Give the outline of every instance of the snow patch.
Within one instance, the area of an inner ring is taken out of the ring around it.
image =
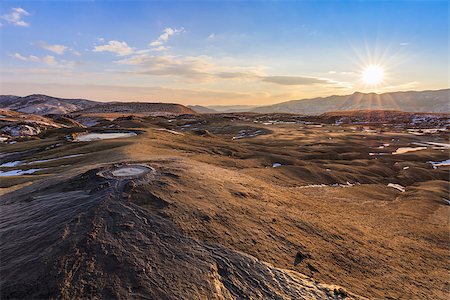
[[[410,152],[418,151],[422,150],[426,150],[428,148],[426,147],[400,147],[394,152],[391,153],[395,155],[398,154],[402,154]]]
[[[33,169],[25,170],[17,169],[19,170],[1,171],[0,172],[0,177],[7,176],[16,176],[32,174],[38,171],[42,170],[44,169]]]
[[[405,192],[406,188],[398,184],[390,183],[386,186],[389,187],[394,188],[402,192]]]
[[[439,162],[431,161],[426,162],[429,163],[432,165],[433,169],[436,169],[441,166],[450,166],[450,159],[447,159],[447,160]]]
[[[93,133],[81,134],[75,137],[73,141],[82,142],[95,141],[109,139],[125,138],[134,136],[138,135],[134,132],[117,132],[113,133]]]

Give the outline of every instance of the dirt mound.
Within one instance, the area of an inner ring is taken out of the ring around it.
[[[132,114],[164,115],[173,115],[194,114],[198,114],[190,108],[179,104],[165,103],[153,103],[131,102],[125,102],[121,103],[115,102],[114,103],[102,104],[86,109],[75,112],[77,114],[107,114],[111,113]]]
[[[33,298],[57,298],[62,299],[85,298],[184,299],[200,298],[221,299],[239,297],[256,298],[321,299],[357,299],[353,295],[338,287],[318,284],[295,272],[279,269],[243,253],[227,249],[220,245],[193,240],[180,232],[172,222],[158,215],[157,211],[147,210],[122,198],[123,186],[127,184],[139,185],[143,182],[126,179],[109,179],[96,175],[103,170],[94,170],[65,181],[43,187],[40,191],[31,193],[24,199],[20,192],[9,194],[1,205],[0,218],[2,240],[10,242],[0,244],[2,258],[0,265],[2,272],[0,292],[2,299]]]

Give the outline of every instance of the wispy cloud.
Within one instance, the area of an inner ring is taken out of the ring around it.
[[[108,42],[108,44],[97,46],[94,47],[93,52],[110,52],[115,54],[118,56],[124,56],[129,55],[134,53],[134,49],[128,46],[126,42],[121,41],[112,40]]]
[[[213,63],[206,57],[199,56],[195,57],[186,57],[166,55],[157,56],[146,54],[140,54],[115,62],[119,64],[139,66],[137,73],[151,75],[155,75],[166,76],[171,75],[179,77],[184,77],[200,79],[202,78],[211,77],[210,71],[214,68]]]
[[[26,27],[30,25],[29,23],[24,21],[23,17],[30,15],[25,9],[18,7],[20,8],[12,8],[9,14],[1,15],[1,19],[5,20],[6,22],[15,26]]]
[[[135,66],[135,70],[128,70],[129,73],[137,74],[180,78],[189,83],[198,83],[222,80],[236,80],[239,82],[266,82],[283,86],[312,86],[316,85],[324,87],[332,87],[340,89],[345,88],[349,88],[349,83],[337,81],[328,78],[324,78],[307,76],[272,76],[265,74],[263,66],[252,66],[246,67],[229,64],[220,64],[212,58],[207,56],[154,55],[147,53],[137,54],[114,62],[121,65]]]
[[[117,61],[118,64],[135,66],[138,68],[131,72],[139,74],[162,76],[171,76],[180,78],[184,78],[188,82],[198,81],[196,82],[209,81],[219,79],[238,79],[242,80],[247,79],[259,79],[263,74],[260,67],[242,67],[230,65],[222,65],[217,63],[210,57],[204,55],[200,56],[186,56],[164,55],[153,55],[145,53],[144,54],[136,55]]]
[[[48,65],[55,65],[56,63],[55,57],[53,56],[48,55],[48,56],[39,57],[34,55],[25,56],[19,53],[15,53],[12,55],[11,56],[19,60],[25,61],[36,62],[40,62],[44,63]]]
[[[162,48],[163,45],[167,43],[170,37],[178,33],[184,32],[184,28],[183,27],[179,28],[172,28],[168,27],[164,29],[162,34],[155,40],[150,43],[149,46],[154,47],[156,47],[151,50],[156,50],[161,51],[160,49],[166,50],[167,49],[166,47]]]
[[[267,76],[262,79],[262,81],[273,83],[281,85],[306,85],[323,84],[327,84],[332,83],[334,82],[329,79],[313,77],[291,76]]]
[[[60,55],[64,54],[64,53],[68,48],[67,46],[55,44],[54,45],[50,44],[47,43],[43,41],[40,41],[36,43],[36,45],[42,48],[57,54]]]
[[[25,56],[19,53],[15,53],[11,55],[10,56],[18,60],[32,62],[38,63],[42,63],[49,66],[64,67],[70,67],[74,66],[75,62],[66,60],[57,60],[54,56],[50,55],[40,57],[33,55],[31,55]]]

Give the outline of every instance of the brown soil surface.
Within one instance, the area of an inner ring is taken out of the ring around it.
[[[266,124],[267,116],[245,115],[207,115],[166,118],[122,118],[111,122],[123,129],[139,130],[138,136],[122,139],[75,143],[58,134],[36,141],[28,141],[6,146],[0,162],[19,160],[27,161],[80,153],[84,156],[38,164],[43,170],[31,175],[2,178],[4,191],[0,210],[1,262],[2,298],[182,298],[309,299],[365,297],[375,299],[447,299],[449,292],[449,206],[446,202],[449,191],[449,166],[434,168],[427,162],[449,160],[449,149],[433,148],[397,155],[390,154],[398,148],[426,142],[448,143],[448,131],[434,134],[414,135],[397,126],[385,125],[381,131],[350,125],[321,124],[289,123],[295,119],[277,116],[277,124]],[[96,174],[127,164],[147,165],[155,169],[139,178],[105,178]],[[405,193],[387,186],[391,182],[405,187]],[[387,155],[370,155],[382,152]]]

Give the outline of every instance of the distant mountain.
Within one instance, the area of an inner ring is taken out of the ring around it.
[[[35,94],[23,97],[9,95],[0,95],[0,108],[39,115],[52,114],[65,114],[70,112],[87,108],[99,104],[98,102],[84,99],[69,99],[57,98],[45,95]]]
[[[125,114],[130,113],[147,113],[156,115],[173,114],[179,115],[184,114],[198,114],[195,111],[185,106],[180,104],[166,103],[156,103],[134,102],[108,102],[110,103],[105,103],[81,110],[72,113],[79,114],[86,114],[121,113]]]
[[[373,93],[363,93],[357,92],[351,95],[322,97],[310,99],[289,101],[267,106],[258,107],[250,111],[260,113],[289,113],[314,115],[332,111],[357,110],[393,110],[409,112],[425,112],[450,113],[450,89],[444,89],[433,91],[422,91],[396,92],[379,94]]]
[[[226,106],[222,106],[218,105],[220,106],[207,106],[207,108],[212,109],[220,113],[242,112],[248,112],[258,107],[259,106],[253,105],[236,105]]]
[[[191,106],[187,107],[179,104],[134,102],[100,102],[83,99],[66,99],[37,94],[22,97],[10,95],[0,95],[0,109],[6,109],[40,115],[53,114],[84,113],[144,113],[157,115],[174,114],[219,113],[245,112],[264,113],[287,113],[311,115],[317,115],[327,112],[353,110],[392,110],[410,112],[450,113],[450,89],[432,91],[417,91],[385,93],[381,94],[356,92],[350,95],[331,96],[300,100],[294,100],[267,106],[238,105],[232,106]]]
[[[76,112],[85,114],[90,113],[132,113],[167,114],[197,114],[194,110],[180,104],[160,103],[128,102],[99,102],[91,100],[81,99],[70,99],[58,98],[45,95],[35,94],[23,97],[11,95],[0,95],[0,109],[7,109],[29,114],[45,115],[50,114],[54,115],[63,114],[67,114]]]
[[[219,113],[219,112],[211,108],[203,106],[197,105],[189,105],[188,108],[189,108],[197,112],[197,113],[208,114]]]

